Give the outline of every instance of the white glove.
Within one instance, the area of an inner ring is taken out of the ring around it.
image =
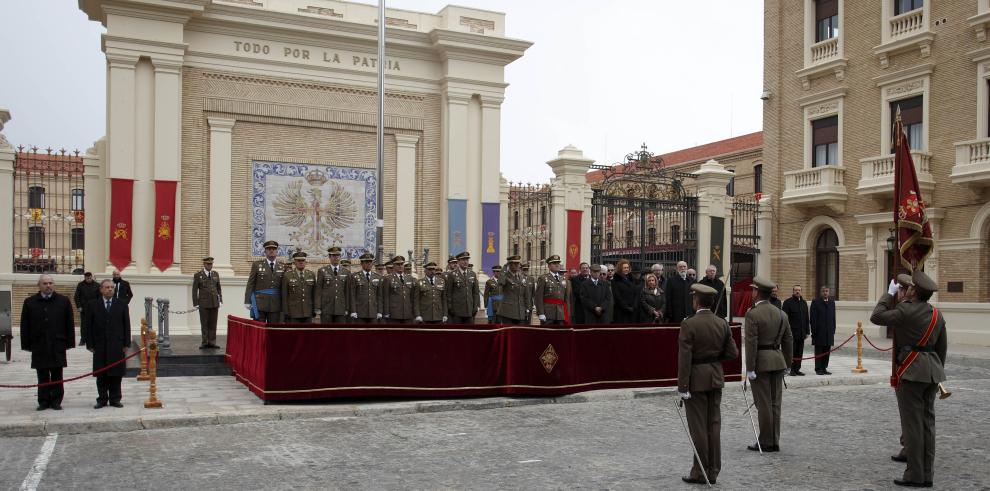
[[[321,309],[315,309],[314,311],[316,315],[321,315]]]
[[[547,321],[546,316],[541,314],[541,315],[538,316],[538,319],[541,321]]]
[[[421,323],[423,322],[423,318],[420,316],[418,316],[413,320],[417,323]]]
[[[442,322],[445,323],[447,322],[448,318],[447,316],[443,316],[442,318]]]
[[[350,314],[351,318],[356,319],[358,318],[358,316],[357,312],[354,312]]]
[[[219,302],[219,307],[221,308],[223,307],[223,303],[221,302]]]
[[[244,306],[246,310],[250,310],[252,309],[251,304],[244,304]]]
[[[888,288],[887,293],[892,296],[896,296],[900,288],[899,282],[898,284],[897,281],[892,279],[890,283]]]
[[[391,315],[387,314],[385,315],[384,316],[385,319],[389,319]],[[381,314],[379,314],[379,317],[381,317]]]
[[[691,396],[690,392],[679,392],[681,399],[686,400],[690,399],[692,397]]]
[[[383,317],[384,316],[380,313],[378,313],[376,319],[382,319]]]
[[[755,380],[757,377],[757,375],[755,371],[751,371],[746,373],[749,380]]]

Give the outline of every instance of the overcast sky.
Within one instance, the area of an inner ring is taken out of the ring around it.
[[[652,152],[661,153],[761,130],[762,124],[762,2],[755,0],[596,0],[390,0],[387,6],[435,13],[448,3],[506,12],[507,36],[536,43],[505,71],[510,86],[502,110],[501,170],[509,180],[544,181],[553,174],[544,163],[570,143],[600,163],[616,161],[646,142]],[[100,48],[101,25],[88,21],[74,0],[1,0],[0,5],[0,45],[5,53],[0,68],[0,107],[10,108],[13,118],[3,132],[13,144],[85,150],[105,133],[105,60]]]

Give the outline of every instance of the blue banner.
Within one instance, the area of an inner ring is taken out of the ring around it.
[[[448,199],[448,250],[450,255],[455,255],[466,250],[466,199]]]
[[[491,268],[499,263],[499,255],[500,203],[482,203],[482,218],[483,222],[482,227],[482,249],[481,253],[482,261],[482,270],[487,274],[491,274]]]

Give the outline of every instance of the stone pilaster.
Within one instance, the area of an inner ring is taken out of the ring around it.
[[[722,267],[718,273],[719,276],[723,275],[731,263],[731,203],[726,193],[726,187],[733,174],[727,170],[715,160],[710,160],[700,166],[699,170],[693,173],[696,177],[695,183],[698,187],[698,233],[697,264],[693,265],[700,277],[708,265],[719,261],[712,261],[716,254],[720,254]],[[713,224],[719,221],[714,219],[721,219],[722,225],[722,241],[713,241]]]
[[[415,237],[416,189],[416,163],[418,135],[395,134],[397,149],[396,194],[395,241],[395,249],[398,254],[406,254],[406,251],[415,249]]]
[[[590,257],[591,187],[587,182],[586,175],[594,160],[585,157],[582,151],[570,144],[559,151],[556,159],[546,162],[552,169],[556,177],[553,182],[551,192],[552,206],[550,248],[552,254],[560,255],[565,265],[575,261],[580,262],[583,258]],[[568,250],[567,237],[567,216],[569,210],[581,211],[581,222],[582,228],[579,257],[572,258]]]
[[[7,199],[0,199],[0,216],[5,217],[0,222],[0,233],[9,239],[0,240],[0,274],[11,274],[13,270],[13,239],[14,235],[13,204],[14,184],[13,177],[15,153],[14,149],[2,134],[3,127],[11,118],[10,112],[5,108],[0,107],[0,195],[8,197]]]
[[[209,209],[209,251],[214,260],[214,268],[223,276],[233,276],[230,248],[231,244],[231,230],[229,216],[231,204],[231,185],[232,131],[235,124],[235,119],[211,117],[208,120],[210,136],[209,145],[210,170],[209,177],[210,184]]]
[[[756,275],[767,278],[772,278],[772,263],[771,258],[773,222],[773,213],[771,207],[771,199],[769,195],[765,194],[759,201],[759,213],[757,219],[757,233],[759,237],[758,244],[759,254],[756,260]]]
[[[100,138],[82,157],[84,165],[85,213],[85,223],[84,227],[85,241],[85,270],[99,272],[108,270],[108,240],[109,234],[108,183],[104,158],[106,154],[106,138]]]

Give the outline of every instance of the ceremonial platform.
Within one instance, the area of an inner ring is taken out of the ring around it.
[[[677,326],[627,325],[587,325],[556,328],[500,325],[363,325],[265,324],[229,315],[226,356],[234,376],[264,401],[369,397],[452,397],[506,395],[532,395],[553,396],[600,389],[677,386]],[[741,358],[723,362],[727,381],[741,381]],[[740,342],[740,324],[732,324],[732,334],[737,346]]]
[[[226,344],[226,336],[217,336],[217,343],[219,348],[200,350],[201,339],[200,335],[179,335],[170,337],[170,346],[166,349],[162,347],[158,356],[157,375],[161,377],[196,376],[213,376],[228,375],[232,372],[225,362],[224,351]],[[140,361],[138,356],[127,361],[127,377],[137,376],[140,370]],[[141,346],[139,334],[132,339],[132,344],[127,353],[129,355]]]

